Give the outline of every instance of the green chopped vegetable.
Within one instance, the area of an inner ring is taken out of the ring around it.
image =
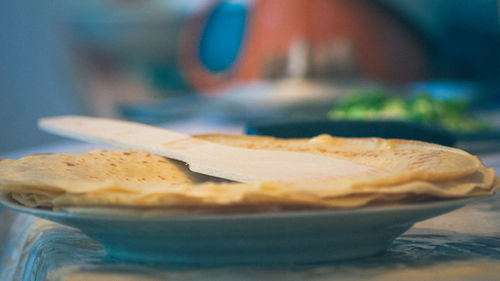
[[[482,131],[491,129],[491,125],[485,122],[476,120],[467,115],[468,103],[463,100],[440,100],[433,98],[430,94],[423,93],[412,98],[406,99],[398,97],[389,97],[385,91],[378,89],[364,90],[355,92],[347,98],[343,100],[334,108],[328,112],[328,117],[332,119],[367,120],[403,120],[432,125],[439,125],[452,131],[463,132],[467,132]]]

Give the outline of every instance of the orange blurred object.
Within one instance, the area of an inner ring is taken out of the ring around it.
[[[376,2],[365,0],[258,0],[252,5],[245,32],[245,37],[237,60],[231,68],[220,73],[211,73],[200,64],[196,51],[199,44],[204,17],[195,18],[192,27],[186,30],[189,34],[184,42],[181,52],[181,64],[190,83],[201,92],[208,92],[216,90],[232,81],[282,78],[294,74],[292,63],[298,64],[296,72],[304,77],[333,79],[338,78],[363,78],[392,83],[402,83],[426,78],[428,66],[427,48],[422,39],[408,26],[401,22],[382,6]],[[295,63],[293,56],[300,56]]]

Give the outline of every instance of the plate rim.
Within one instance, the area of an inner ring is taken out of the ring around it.
[[[109,209],[120,210],[126,210],[126,213],[103,213],[95,212],[91,213],[77,212],[31,208],[20,204],[8,195],[8,193],[0,193],[0,206],[4,206],[15,211],[40,217],[61,218],[71,218],[101,220],[132,220],[136,219],[153,221],[158,220],[182,221],[193,220],[222,220],[265,219],[297,217],[313,217],[329,215],[364,215],[370,213],[377,213],[418,210],[423,208],[428,209],[450,208],[457,209],[471,203],[491,196],[481,196],[462,198],[457,198],[427,202],[414,203],[395,205],[373,206],[367,207],[340,209],[312,210],[280,211],[270,212],[215,214],[214,213],[186,215],[163,214],[159,213],[151,214],[151,211],[155,211],[160,209],[144,210],[134,210],[131,208],[125,208],[109,207]],[[104,209],[102,206],[98,208]]]

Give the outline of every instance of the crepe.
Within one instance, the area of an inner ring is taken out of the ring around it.
[[[354,176],[350,175],[296,182],[288,181],[244,183],[227,182],[214,178],[193,173],[183,163],[145,152],[100,150],[77,154],[43,154],[33,155],[17,160],[3,159],[0,163],[0,190],[22,204],[31,207],[63,208],[89,206],[137,208],[158,208],[181,211],[204,212],[247,212],[334,208],[345,208],[470,197],[491,195],[499,187],[500,183],[492,168],[486,168],[479,158],[458,149],[415,141],[387,140],[376,138],[340,138],[324,135],[309,139],[279,139],[270,137],[219,135],[202,135],[197,138],[226,145],[257,149],[294,151],[320,154],[374,167],[377,172]]]

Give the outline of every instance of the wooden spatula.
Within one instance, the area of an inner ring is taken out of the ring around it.
[[[124,149],[144,151],[160,155],[187,163],[192,171],[221,178],[243,182],[274,181],[294,181],[360,174],[373,171],[372,167],[361,165],[348,161],[325,156],[298,152],[277,151],[249,149],[220,145],[161,128],[137,123],[109,119],[77,116],[59,116],[61,117],[46,118],[39,120],[39,127],[43,130],[59,135],[84,141],[109,145]]]

